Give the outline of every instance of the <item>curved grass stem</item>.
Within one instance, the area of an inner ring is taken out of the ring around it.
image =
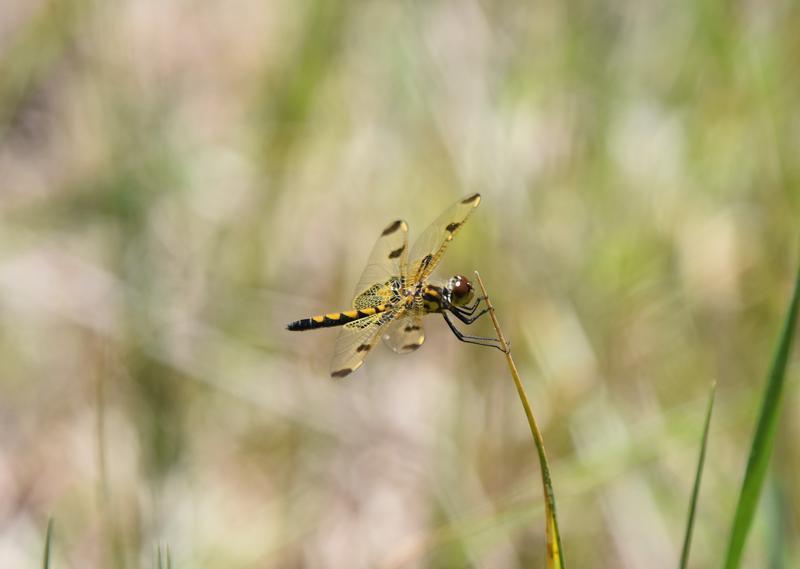
[[[728,546],[724,568],[729,569],[736,569],[740,567],[747,537],[754,518],[767,472],[776,438],[787,371],[800,309],[800,267],[795,277],[794,291],[786,315],[762,397],[762,401],[751,445],[750,452],[729,538]]]
[[[699,493],[706,454],[708,437],[716,390],[716,382],[714,382],[711,387],[709,399],[707,406],[699,456],[691,498],[680,563],[680,569],[686,569],[688,566],[689,555]]]
[[[528,421],[539,458],[545,506],[546,520],[546,556],[548,569],[565,568],[562,552],[561,542],[556,513],[556,504],[550,474],[549,465],[542,436],[526,394],[524,387],[511,354],[509,345],[500,327],[495,311],[479,273],[475,271],[476,279],[480,287],[488,309],[490,317],[502,347],[521,402]]]
[[[43,561],[42,565],[43,569],[49,569],[50,565],[51,553],[51,548],[53,529],[53,519],[51,516],[48,520],[45,539],[45,544],[43,557]]]

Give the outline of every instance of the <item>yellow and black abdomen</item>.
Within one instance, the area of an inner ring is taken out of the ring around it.
[[[378,306],[348,311],[331,313],[298,320],[287,325],[287,329],[293,331],[301,331],[319,328],[340,326],[387,310],[387,305],[378,305]]]

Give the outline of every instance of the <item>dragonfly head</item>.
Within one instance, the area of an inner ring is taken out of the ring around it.
[[[446,287],[450,294],[450,302],[455,306],[463,306],[469,304],[473,298],[474,295],[472,286],[469,280],[464,275],[455,275],[448,280]]]

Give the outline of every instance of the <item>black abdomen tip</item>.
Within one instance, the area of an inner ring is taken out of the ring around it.
[[[305,320],[298,320],[288,324],[286,328],[291,331],[300,331],[305,330],[309,328]]]

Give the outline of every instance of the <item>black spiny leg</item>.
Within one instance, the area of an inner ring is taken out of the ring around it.
[[[472,305],[462,306],[464,307],[459,307],[460,310],[465,313],[470,315],[474,313],[483,298],[484,297],[478,297]]]
[[[451,307],[450,310],[459,320],[468,325],[471,324],[483,315],[488,312],[488,308],[484,308],[483,310],[478,313],[474,315],[470,312],[457,307]]]
[[[466,343],[470,343],[478,345],[497,348],[501,351],[506,352],[503,348],[498,339],[492,338],[465,335],[458,329],[450,319],[447,312],[441,312],[446,322],[452,331],[459,340]],[[463,316],[459,316],[460,320],[464,321]]]

